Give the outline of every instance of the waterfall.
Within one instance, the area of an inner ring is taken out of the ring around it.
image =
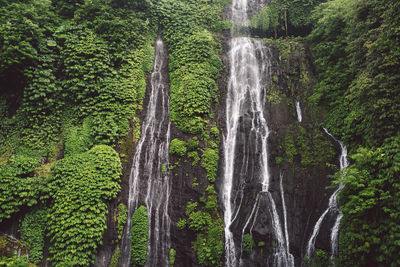
[[[283,186],[283,176],[281,173],[280,178],[280,187],[282,203],[284,220],[285,239],[286,243],[286,252],[288,255],[287,254],[289,264],[290,266],[294,266],[294,258],[292,254],[290,254],[290,244],[288,231],[287,218],[287,213],[285,200]]]
[[[296,110],[297,116],[298,121],[301,122],[302,120],[302,114],[300,105],[299,101],[295,101]]]
[[[138,207],[140,201],[146,205],[148,213],[149,227],[148,253],[146,266],[169,266],[170,234],[170,219],[168,214],[168,210],[170,190],[170,180],[168,174],[169,158],[170,127],[169,114],[169,102],[167,82],[165,78],[162,74],[162,70],[166,67],[166,49],[160,37],[158,37],[155,44],[155,54],[153,71],[151,75],[151,90],[146,112],[146,116],[142,125],[141,138],[136,148],[129,179],[128,217],[125,234],[122,239],[121,250],[120,266],[126,267],[130,266],[130,229],[132,226],[132,216],[134,212]],[[147,193],[143,196],[143,192]]]
[[[321,227],[323,221],[326,216],[329,212],[333,213],[336,217],[335,223],[331,230],[331,256],[332,258],[337,256],[338,238],[339,229],[340,223],[342,216],[342,214],[338,206],[337,197],[341,189],[345,186],[341,183],[334,192],[329,199],[328,207],[320,217],[317,222],[314,228],[311,236],[308,243],[307,248],[306,255],[310,260],[315,249],[315,242]],[[327,129],[323,128],[326,133],[340,145],[341,153],[340,158],[339,156],[340,169],[343,169],[349,166],[347,158],[347,149],[342,142],[338,140],[329,133]]]
[[[225,266],[237,266],[240,262],[237,258],[241,251],[237,251],[234,239],[234,234],[231,230],[232,225],[239,216],[244,195],[243,191],[247,180],[259,185],[259,190],[255,199],[253,208],[243,225],[242,231],[242,238],[249,225],[251,231],[256,221],[261,204],[267,205],[271,219],[271,226],[277,246],[273,256],[274,266],[292,266],[288,249],[287,239],[283,233],[275,202],[269,190],[270,184],[270,176],[268,162],[267,142],[269,131],[265,115],[266,100],[265,93],[265,86],[271,83],[272,79],[271,71],[272,51],[261,40],[254,40],[248,37],[232,37],[230,41],[230,50],[229,54],[230,64],[230,73],[228,83],[226,105],[226,132],[223,139],[224,159],[224,171],[222,193],[224,216],[225,248]],[[248,4],[247,0],[233,0],[232,7],[232,19],[233,23],[232,34],[238,34],[242,28],[247,26],[247,12]],[[254,153],[254,158],[249,157],[249,153]],[[240,154],[244,154],[242,158],[238,158]]]

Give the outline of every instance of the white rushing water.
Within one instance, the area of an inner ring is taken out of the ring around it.
[[[280,187],[282,203],[283,208],[284,224],[286,246],[286,250],[288,262],[289,267],[290,266],[294,266],[294,258],[292,254],[290,254],[290,244],[288,231],[287,214],[285,199],[284,195],[283,182],[283,176],[281,173],[280,178]]]
[[[317,222],[313,230],[313,232],[309,240],[307,247],[306,256],[307,254],[308,259],[311,259],[315,249],[315,242],[321,227],[323,221],[326,216],[329,212],[333,212],[337,215],[334,225],[331,230],[331,257],[336,257],[337,255],[338,239],[338,235],[339,231],[340,221],[342,217],[342,214],[338,206],[337,197],[341,189],[345,186],[341,183],[338,188],[334,192],[329,199],[328,207],[320,217]],[[342,142],[333,137],[324,127],[324,131],[333,139],[340,145],[341,150],[341,154],[339,159],[340,165],[340,169],[343,169],[349,166],[347,155],[347,149]]]
[[[297,116],[298,121],[301,122],[302,120],[302,113],[299,101],[295,101],[296,110]]]
[[[239,264],[237,257],[238,253],[231,228],[232,223],[238,215],[240,206],[235,206],[233,198],[234,187],[236,183],[235,168],[248,165],[249,157],[244,157],[241,162],[234,162],[237,154],[236,148],[238,136],[242,127],[250,128],[250,134],[254,140],[258,152],[257,162],[251,163],[256,166],[257,171],[256,178],[261,186],[261,190],[257,196],[253,208],[242,229],[242,237],[252,220],[251,230],[256,220],[261,201],[269,202],[272,219],[271,223],[277,244],[276,252],[274,256],[274,266],[291,266],[287,242],[282,230],[274,199],[269,191],[270,179],[268,160],[267,142],[269,131],[266,119],[264,115],[266,103],[265,90],[266,83],[271,81],[271,72],[272,52],[262,41],[244,37],[233,37],[230,41],[230,50],[229,54],[230,64],[230,73],[228,84],[226,107],[226,133],[224,137],[224,167],[223,194],[222,199],[224,211],[225,253],[225,266],[233,267]],[[245,26],[248,20],[247,15],[248,4],[247,0],[233,0],[232,7],[232,19],[233,23],[232,34],[237,34],[236,29]]]
[[[168,213],[168,209],[170,190],[170,180],[168,174],[169,154],[170,129],[169,112],[169,103],[168,90],[165,79],[162,75],[162,69],[165,67],[166,49],[160,37],[158,37],[155,46],[155,54],[153,70],[151,77],[151,90],[145,118],[142,126],[141,137],[135,152],[129,180],[129,192],[127,230],[122,240],[121,247],[121,258],[120,262],[121,266],[126,267],[130,266],[130,229],[132,225],[131,217],[139,204],[139,194],[146,192],[144,203],[147,207],[149,223],[148,257],[145,266],[169,266],[170,234],[170,219]],[[146,186],[146,189],[140,188]]]

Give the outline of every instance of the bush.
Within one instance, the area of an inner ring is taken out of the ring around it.
[[[193,166],[197,165],[200,160],[200,158],[197,151],[190,151],[192,152],[188,152],[188,157],[193,159],[192,166]]]
[[[121,172],[121,164],[117,153],[110,147],[103,145],[97,145],[87,152],[66,158],[59,161],[53,166],[51,179],[49,183],[49,190],[52,202],[52,205],[49,212],[48,223],[49,235],[51,239],[51,245],[49,249],[51,256],[51,261],[53,266],[86,266],[93,263],[98,247],[101,243],[103,238],[103,233],[106,228],[107,202],[116,197],[120,189],[119,183]]]
[[[186,146],[186,142],[180,140],[176,138],[172,140],[170,144],[169,153],[172,154],[179,156],[184,156],[187,150]]]
[[[33,263],[37,264],[42,261],[43,255],[44,241],[47,218],[46,218],[48,213],[46,209],[37,209],[26,214],[22,222],[20,229],[21,237],[21,241],[29,247],[29,261]]]
[[[190,138],[187,142],[187,147],[189,151],[193,151],[197,149],[199,145],[199,142],[197,137],[196,136],[192,138]]]
[[[176,250],[172,248],[170,250],[169,257],[170,265],[173,266],[175,262]]]
[[[252,236],[248,233],[244,235],[243,234],[242,246],[242,250],[246,253],[250,254],[255,246],[255,242],[253,241]]]
[[[221,258],[224,250],[224,242],[222,241],[223,235],[223,219],[219,218],[209,226],[206,232],[198,234],[196,241],[193,243],[193,247],[196,253],[198,260],[201,265],[210,266],[222,266]]]
[[[148,226],[149,228],[147,210],[145,206],[140,206],[134,213],[132,217],[132,226],[130,234],[131,238],[131,262],[133,266],[143,266],[146,262],[147,258],[148,234]]]
[[[217,149],[213,149],[207,148],[203,153],[202,161],[201,166],[205,168],[207,173],[207,176],[208,180],[212,183],[215,181],[218,169],[219,154]]]

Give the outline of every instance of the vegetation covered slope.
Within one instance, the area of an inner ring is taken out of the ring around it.
[[[221,265],[222,249],[222,223],[213,186],[218,168],[219,130],[213,124],[212,106],[217,100],[217,80],[223,67],[220,59],[221,43],[217,36],[228,25],[219,18],[223,8],[230,1],[136,0],[79,0],[73,1],[51,0],[0,0],[0,224],[7,225],[12,217],[21,217],[21,238],[31,248],[31,261],[37,263],[42,260],[44,239],[51,238],[50,256],[54,265],[65,266],[66,262],[84,265],[92,263],[102,239],[108,202],[118,194],[121,165],[120,156],[115,152],[131,127],[138,134],[139,124],[138,113],[141,109],[146,87],[146,74],[151,71],[153,58],[152,42],[160,24],[170,51],[171,119],[179,129],[187,134],[180,140],[174,138],[171,153],[176,155],[176,167],[187,157],[193,166],[201,165],[206,171],[208,180],[200,201],[187,204],[186,211],[177,227],[195,232],[196,238],[193,247],[201,264],[210,266]],[[395,0],[272,0],[270,5],[255,13],[250,20],[251,29],[262,36],[278,37],[292,35],[307,36],[314,56],[319,79],[309,100],[320,107],[326,119],[324,124],[332,134],[344,141],[351,151],[352,165],[335,179],[346,184],[340,195],[343,217],[340,238],[340,266],[395,266],[400,264],[400,216],[399,212],[400,142],[400,3]],[[63,217],[73,218],[71,225],[64,224]],[[83,213],[91,217],[96,224],[87,221]],[[84,237],[75,233],[85,227]],[[192,187],[199,186],[196,177]],[[122,234],[123,225],[117,225]]]
[[[42,261],[44,240],[50,240],[50,260],[54,266],[87,266],[91,264],[103,239],[109,202],[120,192],[121,165],[120,158],[116,151],[130,128],[139,129],[139,121],[136,114],[141,110],[146,88],[146,74],[151,71],[153,60],[153,43],[157,27],[156,19],[151,19],[150,2],[142,1],[110,1],[106,0],[90,1],[1,1],[0,18],[0,183],[1,190],[0,205],[0,223],[4,228],[17,218],[23,219],[20,231],[22,240],[30,247],[32,255],[30,262],[38,263]],[[40,213],[46,220],[37,221]],[[34,211],[23,216],[30,208]]]
[[[316,85],[313,99],[326,108],[326,125],[333,134],[345,141],[351,150],[352,165],[337,179],[346,185],[340,195],[340,202],[344,217],[342,223],[339,248],[340,266],[396,266],[400,264],[400,237],[399,190],[400,164],[399,160],[400,126],[400,27],[399,2],[387,0],[383,1],[367,0],[358,1],[342,0],[334,0],[320,5],[314,12],[314,28],[310,35],[317,66],[320,76],[320,82]]]

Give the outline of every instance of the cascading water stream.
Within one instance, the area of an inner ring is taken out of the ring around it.
[[[295,102],[297,117],[298,121],[301,122],[302,120],[302,113],[300,105],[300,102],[298,101]]]
[[[166,49],[160,37],[158,37],[155,44],[155,54],[153,70],[151,77],[151,90],[145,118],[142,127],[141,138],[137,146],[134,156],[129,181],[128,217],[125,234],[122,239],[121,250],[120,266],[126,267],[130,266],[130,230],[132,226],[132,216],[134,212],[138,207],[139,201],[143,201],[147,208],[148,213],[149,227],[148,255],[145,266],[169,266],[170,234],[170,219],[168,213],[168,208],[170,191],[170,180],[168,174],[169,156],[170,127],[169,114],[169,102],[167,82],[165,78],[162,74],[162,70],[166,67]],[[145,192],[147,192],[143,200],[138,197]]]
[[[280,178],[280,187],[282,203],[284,220],[285,239],[286,243],[286,251],[289,263],[290,266],[294,266],[294,258],[292,254],[290,254],[290,246],[288,230],[287,217],[287,213],[285,199],[284,195],[283,182],[283,176],[281,173]]]
[[[338,206],[337,197],[341,189],[345,186],[341,183],[338,188],[334,192],[329,199],[328,207],[320,217],[317,222],[314,228],[311,236],[308,243],[307,248],[306,254],[309,260],[311,259],[315,249],[315,242],[321,227],[323,221],[326,216],[329,212],[335,213],[336,217],[335,223],[331,230],[331,257],[333,258],[337,256],[337,252],[338,242],[337,244],[339,229],[340,221],[342,217],[342,214]],[[334,137],[324,128],[325,132],[340,145],[341,150],[341,154],[339,159],[340,165],[340,169],[343,169],[349,166],[347,158],[347,149],[342,142],[338,140]]]
[[[268,203],[271,216],[271,223],[277,245],[273,257],[275,266],[293,266],[289,251],[289,247],[287,243],[288,237],[283,233],[274,199],[269,191],[270,179],[268,160],[267,142],[269,131],[265,115],[266,98],[265,93],[265,86],[272,81],[271,69],[272,53],[262,41],[244,37],[233,37],[230,41],[230,74],[228,84],[226,107],[226,133],[224,137],[224,175],[222,197],[224,212],[225,252],[225,265],[231,267],[241,263],[237,258],[240,253],[236,247],[231,226],[239,214],[242,202],[238,203],[233,195],[237,190],[243,197],[243,191],[236,186],[245,182],[237,180],[237,173],[244,174],[249,165],[254,165],[256,170],[251,176],[244,179],[255,180],[260,186],[253,208],[242,229],[242,238],[247,228],[251,225],[250,232],[257,218],[260,202]],[[242,28],[247,26],[247,0],[233,0],[232,7],[232,19],[233,23],[232,34],[237,34]],[[249,149],[246,142],[254,144],[257,156],[252,159],[247,156]],[[248,132],[244,146],[238,140],[243,137],[241,132],[244,127]],[[243,158],[237,159],[238,149],[243,153]]]

